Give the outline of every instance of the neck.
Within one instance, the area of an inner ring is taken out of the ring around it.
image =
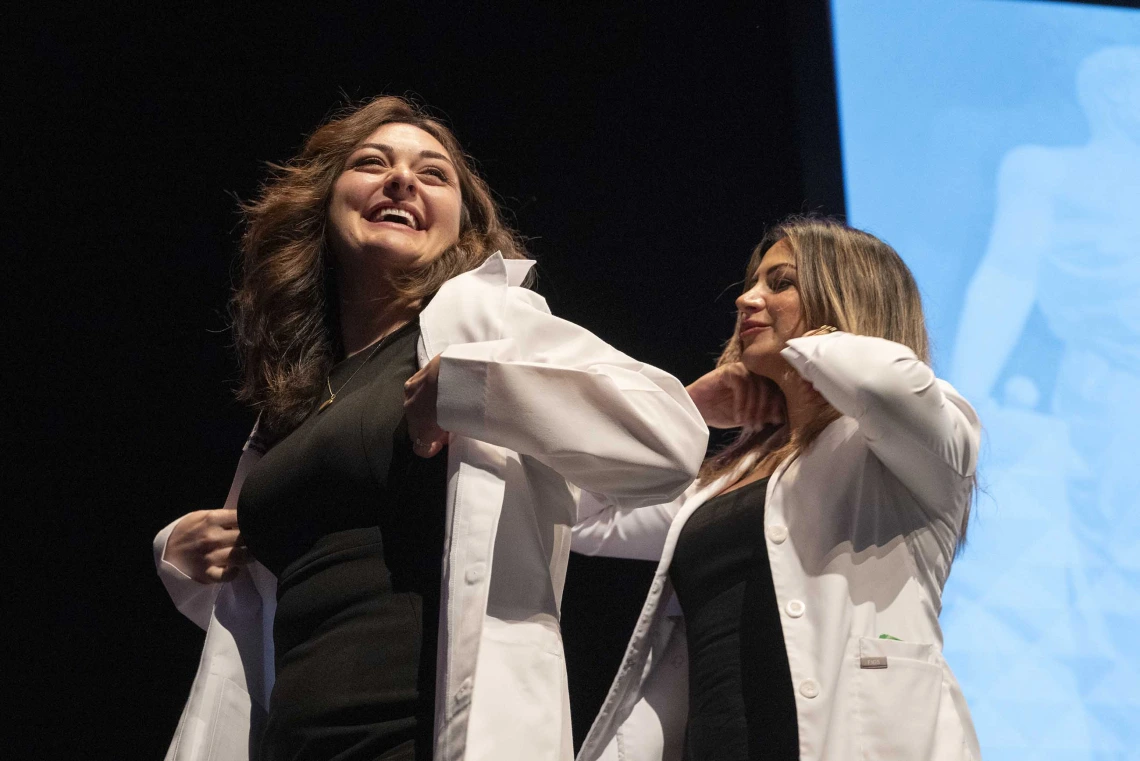
[[[339,310],[341,334],[345,355],[349,356],[365,348],[410,322],[419,311],[420,302],[410,302],[398,298],[387,283],[362,283],[360,279],[341,277]]]
[[[819,407],[819,395],[788,363],[781,358],[779,368],[768,376],[777,384],[784,396],[786,406],[789,436],[796,437],[813,417]]]

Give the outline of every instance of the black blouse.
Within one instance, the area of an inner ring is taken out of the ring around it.
[[[417,323],[412,323],[333,367],[330,382],[337,399],[323,411],[314,410],[300,426],[270,449],[250,472],[239,497],[239,526],[252,554],[278,576],[278,604],[274,622],[275,680],[261,752],[262,760],[430,759],[434,716],[435,669],[446,490],[446,455],[425,460],[413,454],[403,410],[403,384],[416,370]]]
[[[685,616],[689,664],[689,709],[684,758],[688,761],[726,761],[793,760],[799,758],[798,728],[794,694],[764,536],[764,504],[767,478],[710,499],[690,516],[680,533],[669,573]]]

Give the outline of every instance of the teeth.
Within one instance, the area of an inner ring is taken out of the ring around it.
[[[405,221],[410,228],[414,229],[418,229],[415,217],[410,212],[393,207],[383,208],[376,216],[377,221],[384,221],[387,219],[396,218]]]

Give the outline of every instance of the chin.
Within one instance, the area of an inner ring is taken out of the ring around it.
[[[424,265],[436,258],[421,251],[400,246],[378,244],[369,247],[370,258],[381,263],[387,268],[398,270],[413,269]]]
[[[770,349],[759,347],[748,347],[742,352],[741,362],[750,373],[768,378],[775,378],[781,365],[784,361],[778,349]]]

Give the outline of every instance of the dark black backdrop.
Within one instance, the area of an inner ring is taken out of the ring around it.
[[[174,611],[154,573],[149,540],[160,527],[187,510],[220,505],[251,416],[231,400],[236,369],[227,344],[225,305],[238,229],[234,198],[251,195],[267,160],[283,160],[343,97],[412,93],[445,114],[526,236],[539,263],[539,288],[557,314],[581,323],[629,353],[690,380],[708,368],[732,324],[733,298],[748,252],[767,224],[792,211],[842,211],[829,48],[822,1],[776,0],[723,6],[554,3],[487,10],[483,3],[227,4],[184,6],[29,6],[14,11],[5,80],[7,193],[5,303],[9,313],[7,469],[18,487],[10,492],[5,625],[10,642],[7,694],[19,698],[6,720],[19,757],[157,758],[165,749],[194,673],[202,633]],[[578,739],[612,676],[652,569],[645,564],[574,557],[563,608]]]

